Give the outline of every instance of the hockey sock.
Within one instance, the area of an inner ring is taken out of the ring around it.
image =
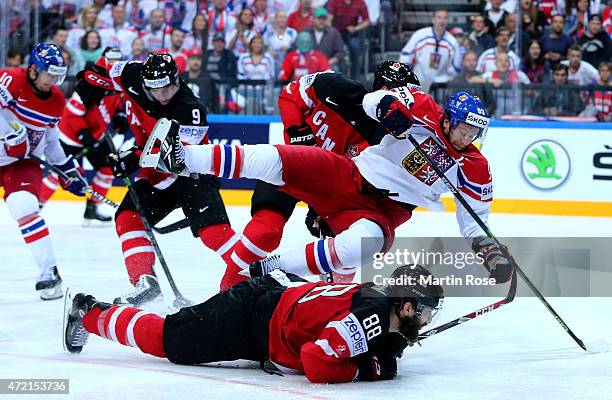
[[[30,250],[41,273],[57,265],[55,258],[52,244],[47,226],[44,219],[38,213],[38,198],[33,194],[26,191],[19,191],[10,194],[5,200],[11,216],[18,222],[22,237]]]
[[[124,345],[139,348],[142,352],[159,357],[166,357],[163,344],[163,332],[164,318],[152,313],[135,308],[118,306],[112,306],[105,310],[95,307],[85,314],[83,318],[83,325],[86,331]]]
[[[279,254],[279,261],[282,269],[300,276],[309,275],[317,275],[323,273],[334,272],[344,275],[354,273],[356,268],[371,260],[374,254],[381,251],[384,245],[384,238],[382,229],[375,223],[364,218],[353,223],[350,227],[333,238],[322,239],[312,243],[307,244],[305,248],[292,249]]]
[[[241,269],[246,269],[251,263],[262,259],[279,246],[282,237],[283,229],[287,221],[284,215],[277,211],[270,209],[262,209],[255,212],[250,222],[245,226],[241,240],[235,246],[231,258]]]
[[[155,261],[155,256],[154,249],[151,242],[148,237],[141,219],[137,212],[129,210],[124,210],[116,218],[116,231],[122,246],[124,260],[130,282],[135,285],[142,274],[154,275],[153,268]]]
[[[112,172],[110,167],[102,167],[97,172],[93,180],[92,185],[92,189],[103,196],[106,196],[110,187],[112,186],[113,178]],[[101,201],[93,197],[89,200],[94,203],[98,203]]]
[[[210,225],[203,228],[198,232],[198,235],[204,244],[209,248],[213,250],[223,259],[226,264],[230,261],[230,257],[235,244],[240,240],[240,236],[227,224],[217,224],[213,225]]]
[[[194,145],[185,147],[186,165],[190,172],[197,173],[212,174],[223,178],[234,179],[242,177],[259,179],[275,185],[283,185],[282,174],[282,161],[277,149],[271,145],[246,145],[242,146],[230,145]]]
[[[39,196],[39,202],[43,204],[47,202],[59,186],[59,181],[57,175],[52,173],[43,178],[43,179]]]

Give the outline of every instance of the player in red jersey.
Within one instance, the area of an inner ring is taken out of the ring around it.
[[[191,365],[211,362],[244,359],[263,362],[269,360],[282,372],[303,373],[312,383],[331,383],[393,379],[397,371],[397,359],[406,347],[416,341],[420,328],[431,322],[433,316],[441,306],[442,288],[426,278],[433,276],[424,268],[416,265],[398,267],[392,274],[385,287],[377,287],[372,284],[343,284],[311,283],[277,270],[274,274],[240,283],[198,305],[181,309],[178,313],[162,317],[139,309],[114,306],[100,302],[90,295],[78,294],[71,300],[67,295],[64,322],[64,348],[73,353],[81,351],[91,333],[127,346],[137,347],[144,353],[166,358],[173,363]]]
[[[393,243],[396,228],[411,217],[408,205],[421,206],[433,210],[444,210],[439,196],[450,190],[404,134],[409,131],[421,150],[428,153],[449,181],[462,191],[465,199],[482,221],[487,222],[492,198],[492,179],[486,159],[471,142],[486,132],[490,120],[481,99],[464,92],[457,92],[449,97],[443,110],[421,88],[404,88],[377,91],[364,96],[363,107],[369,115],[381,121],[389,132],[378,145],[369,146],[359,155],[351,159],[314,147],[278,145],[229,146],[225,145],[183,146],[176,138],[176,126],[155,132],[151,137],[164,142],[158,154],[143,154],[142,165],[190,173],[209,173],[223,177],[227,169],[234,171],[232,178],[243,177],[261,179],[277,186],[283,191],[311,205],[328,224],[336,236],[291,249],[252,264],[251,276],[259,276],[277,268],[302,276],[333,272],[344,274],[351,273],[378,253],[387,251]],[[462,204],[456,201],[457,209],[456,217],[461,233],[486,262],[485,266],[498,283],[506,282],[512,276],[512,262],[504,256],[502,251],[487,235]]]
[[[131,283],[135,286],[134,290],[115,299],[115,303],[139,305],[162,296],[161,290],[153,268],[155,261],[155,253],[140,217],[140,212],[144,213],[151,225],[156,224],[177,208],[181,208],[188,219],[193,236],[200,239],[205,245],[223,258],[229,256],[229,250],[239,238],[229,224],[229,219],[219,192],[220,184],[216,177],[209,175],[198,175],[193,178],[171,173],[162,173],[149,169],[139,171],[133,186],[141,209],[138,211],[129,194],[124,198],[115,215],[116,232],[120,240],[125,264]],[[179,76],[176,64],[169,54],[150,55],[145,62],[121,61],[105,68],[94,66],[86,69],[78,75],[85,84],[84,91],[89,86],[100,87],[104,89],[120,91],[124,94],[129,123],[135,138],[136,147],[110,155],[114,177],[122,178],[139,170],[138,162],[141,149],[159,119],[170,118],[178,120],[181,140],[190,144],[203,144],[208,142],[208,129],[206,108]]]
[[[112,185],[113,175],[107,158],[110,150],[104,137],[104,132],[113,130],[123,135],[128,129],[123,94],[96,87],[89,87],[85,90],[77,89],[72,95],[65,107],[58,126],[60,133],[60,141],[65,152],[78,158],[85,157],[94,168],[96,172],[92,182],[92,189],[101,195],[105,196]],[[98,210],[99,200],[93,197],[87,199],[83,225],[87,226],[99,222],[109,222],[113,219],[109,216],[100,214]],[[40,202],[45,203],[57,189],[59,183],[57,175],[50,173],[43,180],[43,185],[40,197]],[[97,64],[101,66],[109,66],[123,58],[121,51],[117,48],[107,48]],[[78,93],[84,94],[82,98]]]
[[[284,135],[286,144],[316,146],[337,154],[351,158],[357,156],[369,145],[378,144],[384,135],[383,128],[377,120],[367,115],[362,105],[363,99],[370,91],[360,84],[341,74],[330,72],[323,72],[305,76],[288,84],[282,91],[278,101],[281,117],[285,128]],[[231,260],[221,283],[221,290],[225,290],[234,284],[246,279],[240,272],[248,267],[251,263],[262,259],[279,246],[284,227],[294,210],[298,200],[269,183],[258,180],[252,199],[251,208],[252,220],[244,227],[242,239],[235,245],[231,255]],[[378,65],[372,90],[389,89],[409,85],[419,86],[418,79],[408,66],[397,62],[387,61]],[[306,220],[306,226],[315,237],[320,238],[335,236],[324,220],[320,219],[314,209],[310,207]],[[351,281],[354,274],[340,275],[334,274],[334,281]]]
[[[35,288],[43,300],[55,299],[62,297],[61,282],[48,229],[44,220],[39,214],[39,196],[41,188],[42,174],[38,162],[28,159],[29,155],[44,157],[51,163],[69,175],[69,179],[61,182],[63,188],[77,195],[85,196],[85,185],[77,169],[78,165],[71,157],[67,157],[60,144],[57,125],[66,100],[58,87],[64,79],[67,68],[60,49],[56,45],[42,43],[35,46],[30,55],[28,68],[18,68],[0,71],[0,186],[4,186],[4,199],[11,215],[19,225],[21,233],[40,271]]]

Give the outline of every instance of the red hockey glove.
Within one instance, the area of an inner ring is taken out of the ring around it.
[[[378,105],[376,114],[378,119],[382,124],[386,132],[393,135],[395,137],[400,137],[405,134],[406,131],[409,130],[413,123],[413,115],[411,111],[402,101],[391,95],[386,95],[381,100]]]
[[[18,158],[20,159],[25,157],[29,151],[29,141],[26,128],[23,125],[16,121],[7,122],[13,130],[5,135],[2,139],[6,153],[10,157]]]

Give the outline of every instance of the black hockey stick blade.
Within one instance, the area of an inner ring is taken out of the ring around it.
[[[186,218],[183,219],[175,222],[161,227],[153,227],[154,231],[160,234],[165,234],[180,230],[186,228],[190,226],[189,220]]]

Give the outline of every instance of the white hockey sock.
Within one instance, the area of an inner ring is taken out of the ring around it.
[[[297,248],[279,253],[279,262],[283,270],[300,276],[313,275],[330,272],[335,272],[341,274],[350,274],[366,262],[372,259],[373,254],[381,251],[384,245],[384,233],[378,224],[366,219],[361,219],[353,223],[350,227],[333,238],[328,238],[307,244],[305,248]]]
[[[243,177],[262,180],[275,185],[283,185],[282,174],[282,161],[277,149],[273,146],[265,144],[257,145],[194,145],[185,147],[185,163],[189,171],[193,173],[209,174],[228,179],[235,179]]]

